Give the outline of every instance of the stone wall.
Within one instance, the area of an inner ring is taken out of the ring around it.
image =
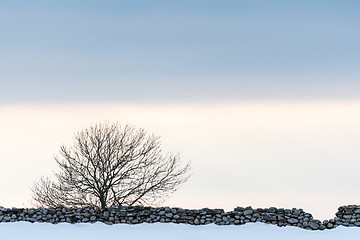
[[[259,222],[276,225],[281,227],[286,226],[294,226],[311,230],[318,230],[331,229],[340,225],[347,226],[360,226],[360,206],[353,205],[339,207],[338,211],[334,219],[326,220],[322,222],[313,218],[311,214],[305,212],[301,209],[263,208],[254,209],[251,207],[237,207],[232,211],[226,212],[222,209],[209,209],[207,208],[194,210],[178,208],[160,207],[161,208],[113,206],[105,209],[101,209],[97,207],[71,208],[65,207],[29,209],[15,208],[6,208],[0,207],[0,222],[15,222],[20,221],[58,223],[64,222],[71,223],[92,223],[100,221],[109,224],[125,223],[129,224],[150,223],[160,222],[163,223],[181,223],[195,225],[213,224],[222,225],[240,225],[252,222]]]

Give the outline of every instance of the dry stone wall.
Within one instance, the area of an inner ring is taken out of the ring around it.
[[[77,207],[70,208],[61,206],[54,208],[30,208],[26,209],[20,208],[6,208],[0,207],[0,222],[15,222],[20,221],[35,222],[60,223],[64,222],[71,223],[92,223],[100,221],[109,224],[127,223],[128,224],[151,223],[159,222],[164,223],[179,223],[195,225],[213,224],[222,225],[240,225],[252,222],[259,222],[276,225],[281,227],[288,226],[294,226],[311,230],[322,230],[335,228],[340,225],[345,226],[360,226],[360,206],[353,205],[339,207],[336,217],[333,219],[321,221],[314,219],[310,213],[306,213],[301,209],[266,208],[238,207],[232,211],[226,212],[222,209],[210,209],[206,208],[193,210],[179,208],[159,207],[161,208],[114,206],[103,209],[96,207],[85,207],[81,208]]]

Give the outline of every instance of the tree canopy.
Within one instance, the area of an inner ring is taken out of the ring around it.
[[[123,127],[117,123],[111,124],[107,122],[94,125],[75,134],[73,146],[69,147],[62,145],[60,149],[60,155],[55,159],[61,171],[55,173],[55,181],[43,176],[32,188],[34,202],[40,206],[55,206],[59,205],[70,206],[82,206],[95,205],[103,208],[110,205],[148,205],[160,203],[171,193],[177,190],[179,186],[189,179],[190,163],[182,164],[179,154],[162,153],[159,137],[149,134],[143,129],[137,129],[129,124]]]

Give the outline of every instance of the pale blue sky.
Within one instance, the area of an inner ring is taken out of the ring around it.
[[[4,1],[0,3],[0,103],[29,102],[139,102],[186,101],[271,100],[358,99],[360,86],[358,79],[360,75],[360,30],[360,3],[356,1],[284,1],[280,0],[238,1],[109,1],[66,1]]]

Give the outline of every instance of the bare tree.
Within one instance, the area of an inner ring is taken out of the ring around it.
[[[163,200],[171,193],[177,190],[180,185],[188,180],[190,167],[189,163],[182,165],[178,154],[174,155],[170,153],[163,155],[161,151],[159,137],[147,134],[145,130],[132,127],[128,125],[121,127],[118,123],[112,124],[107,123],[97,124],[75,134],[73,146],[69,148],[64,146],[60,146],[60,156],[55,159],[61,170],[55,174],[55,182],[48,178],[43,177],[32,187],[33,199],[38,206],[54,206],[58,205],[73,206],[83,206],[94,205],[103,208],[110,205],[147,205],[157,203]]]

